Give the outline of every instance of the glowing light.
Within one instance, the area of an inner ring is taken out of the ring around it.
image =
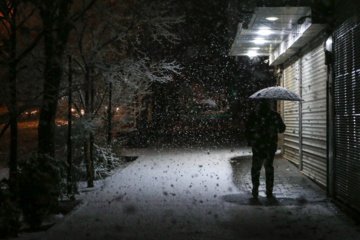
[[[84,115],[85,111],[83,110],[81,110],[81,115]]]
[[[270,16],[272,17],[267,17],[266,20],[271,21],[275,21],[279,19],[278,17]]]
[[[328,38],[330,39],[327,39],[326,43],[327,45],[331,45],[333,42],[332,38]]]
[[[259,35],[267,36],[265,35],[270,35],[274,32],[268,29],[262,29],[257,32]]]
[[[253,43],[258,44],[262,44],[266,43],[266,40],[262,38],[257,38],[253,40]]]
[[[333,49],[332,48],[333,41],[332,37],[329,37],[326,41],[325,48],[327,51],[332,52]]]
[[[253,50],[249,50],[247,53],[248,56],[250,57],[254,57],[258,55],[257,52],[258,51]]]

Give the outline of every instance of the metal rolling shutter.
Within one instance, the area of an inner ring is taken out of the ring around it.
[[[334,67],[334,91],[335,113],[334,125],[335,135],[334,182],[334,194],[336,198],[341,199],[346,203],[360,211],[360,17],[357,12],[357,15],[347,20],[334,30],[334,54],[335,58]],[[360,4],[356,7],[360,10]]]
[[[302,145],[302,172],[310,178],[324,186],[327,186],[327,103],[326,85],[327,75],[327,69],[325,63],[325,56],[323,44],[322,44],[302,57],[301,61],[302,71],[301,69],[302,87],[302,97],[304,101],[302,104]]]
[[[284,122],[286,126],[286,130],[284,134],[284,155],[283,153],[284,158],[298,165],[299,165],[299,103],[294,101],[284,101]],[[295,92],[295,93],[299,93],[299,67],[297,62],[285,68],[283,73],[284,75],[283,81],[284,87]]]

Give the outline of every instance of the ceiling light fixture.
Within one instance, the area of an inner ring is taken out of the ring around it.
[[[257,51],[251,50],[250,49],[247,53],[247,56],[252,57],[254,57],[258,55]]]
[[[273,32],[270,30],[266,29],[262,29],[257,32],[259,35],[268,36],[266,35],[271,35]]]
[[[271,21],[275,21],[279,19],[280,18],[276,17],[272,16],[273,17],[267,17],[266,20]]]
[[[254,39],[253,42],[253,43],[258,44],[262,44],[266,43],[266,40],[262,38],[256,38],[258,39]]]

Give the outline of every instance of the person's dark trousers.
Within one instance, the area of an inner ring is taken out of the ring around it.
[[[260,184],[260,172],[263,164],[265,168],[266,180],[266,192],[267,196],[272,196],[273,187],[274,183],[274,171],[273,162],[277,146],[276,144],[257,144],[252,147],[253,156],[252,161],[251,175],[252,179],[253,188],[252,192],[254,197],[257,197],[258,193],[258,189]]]

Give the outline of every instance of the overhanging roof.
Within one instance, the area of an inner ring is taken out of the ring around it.
[[[310,7],[257,7],[252,15],[251,21],[245,30],[242,23],[239,24],[235,39],[231,47],[229,55],[232,56],[269,56],[269,65],[276,65],[281,64],[284,62],[323,30],[326,24],[318,24],[312,23]],[[305,21],[301,24],[298,24],[298,21],[302,16]]]

